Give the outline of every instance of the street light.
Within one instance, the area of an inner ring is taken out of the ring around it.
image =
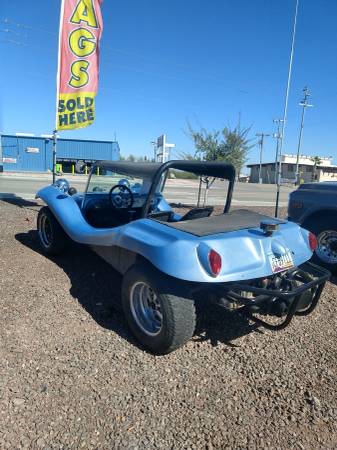
[[[302,137],[302,134],[304,126],[305,111],[307,107],[313,107],[314,105],[308,103],[308,97],[312,96],[310,95],[308,87],[307,86],[303,89],[304,95],[304,99],[298,104],[303,107],[302,108],[302,112],[300,129],[299,136],[297,152],[296,165],[296,170],[295,174],[296,180],[296,185],[300,184],[299,183],[299,160]]]

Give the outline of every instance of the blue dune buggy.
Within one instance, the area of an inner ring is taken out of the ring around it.
[[[153,353],[164,354],[175,350],[193,336],[196,322],[195,299],[201,297],[206,301],[243,313],[263,327],[276,330],[286,327],[295,315],[303,316],[309,314],[317,304],[329,272],[309,262],[317,243],[314,235],[294,223],[272,218],[246,210],[229,211],[235,180],[235,168],[231,165],[216,162],[170,161],[164,164],[102,161],[93,166],[84,194],[79,194],[64,178],[36,193],[47,204],[39,212],[37,226],[41,247],[46,254],[57,254],[63,251],[69,239],[87,245],[123,275],[122,292],[122,306],[131,329],[140,342]],[[188,172],[200,176],[227,180],[228,185],[226,202],[222,214],[214,216],[212,207],[193,208],[183,216],[174,212],[163,196],[163,189],[170,170]],[[277,324],[270,316],[279,317]]]

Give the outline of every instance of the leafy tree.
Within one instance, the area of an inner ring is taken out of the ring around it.
[[[313,181],[317,180],[317,166],[322,164],[322,161],[320,157],[318,156],[314,156],[309,159],[314,163],[313,170]]]
[[[187,152],[177,152],[177,154],[180,159],[192,161],[195,160],[201,160],[201,157],[197,155],[196,151],[194,154]]]
[[[189,123],[188,126],[188,133],[194,142],[195,148],[196,150],[194,159],[200,159],[208,161],[224,161],[233,164],[238,174],[239,174],[247,159],[249,151],[253,146],[250,139],[248,137],[251,127],[241,128],[240,122],[233,128],[226,126],[220,131],[208,131],[204,128],[197,130],[193,129]]]

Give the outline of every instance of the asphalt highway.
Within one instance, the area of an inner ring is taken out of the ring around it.
[[[28,200],[33,200],[37,191],[51,182],[51,174],[46,174],[37,176],[33,175],[24,175],[0,174],[0,199],[11,198],[22,198]],[[275,202],[276,188],[274,185],[262,185],[238,182],[235,186],[232,204],[246,206],[273,206]],[[165,189],[165,197],[170,202],[186,204],[195,204],[197,198],[198,188],[198,184],[197,180],[168,180]],[[222,181],[217,181],[210,190],[208,195],[207,204],[219,205],[224,203],[227,189],[227,183]],[[86,176],[67,176],[67,178],[74,187],[80,192],[85,191],[86,181]],[[286,186],[281,187],[280,206],[287,206],[288,200],[288,196],[292,189]]]

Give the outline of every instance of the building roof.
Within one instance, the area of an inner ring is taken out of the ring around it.
[[[316,165],[316,169],[333,168],[337,168],[337,165],[327,164],[328,165],[322,164],[318,165]],[[251,164],[248,164],[247,167],[250,168],[255,167],[259,167],[260,165],[260,163],[255,163]],[[314,164],[303,163],[299,162],[299,166],[303,166],[314,167]],[[269,165],[275,165],[275,161],[271,162],[268,162],[262,163],[262,167]],[[294,165],[295,167],[296,163],[294,162],[282,162],[282,165]]]
[[[36,135],[32,133],[15,133],[13,134],[1,133],[2,138],[3,137],[7,137],[21,139],[35,139],[48,140],[52,140],[53,136],[48,134]],[[56,141],[67,141],[74,142],[78,141],[100,143],[117,143],[117,141],[113,140],[105,140],[93,139],[71,138],[62,138],[58,137]]]

